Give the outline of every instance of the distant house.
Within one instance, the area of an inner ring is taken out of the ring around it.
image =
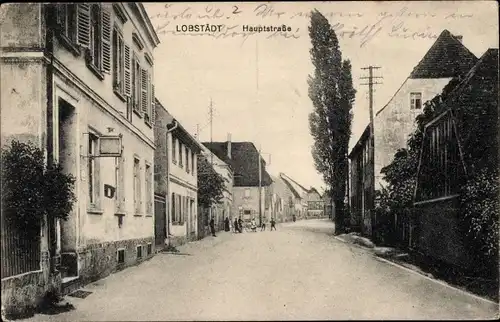
[[[211,164],[215,172],[219,174],[223,178],[225,186],[224,185],[223,200],[218,204],[213,205],[211,214],[214,218],[216,225],[216,230],[220,230],[224,229],[224,221],[226,217],[233,220],[232,208],[233,198],[234,172],[230,164],[224,161],[220,158],[207,147],[204,144],[202,153]],[[205,232],[208,232],[208,226],[209,220],[206,215],[203,219],[203,226],[205,226]],[[227,154],[227,159],[230,160],[231,156]]]
[[[155,231],[157,242],[161,242],[163,225],[167,227],[166,235],[171,245],[177,245],[197,239],[198,225],[197,202],[198,204],[197,157],[203,148],[165,108],[157,99],[158,117],[159,121],[155,139],[157,147],[155,151],[156,166],[155,187],[155,206],[160,207],[155,209]],[[165,221],[162,214],[165,210],[167,219]]]
[[[296,213],[295,208],[296,192],[279,176],[272,176],[272,183],[269,190],[269,194],[274,197],[271,197],[274,202],[275,207],[271,209],[271,217],[276,219],[278,223],[279,222],[286,222],[291,221]]]
[[[472,175],[473,171],[488,165],[487,160],[496,160],[498,151],[498,143],[491,143],[477,148],[482,155],[481,160],[472,160],[470,156],[462,150],[464,146],[470,150],[472,145],[470,140],[479,140],[485,142],[494,142],[498,140],[498,128],[484,123],[478,125],[476,120],[463,114],[465,109],[472,108],[481,114],[490,116],[494,119],[498,120],[498,49],[489,49],[479,61],[444,100],[445,110],[426,125],[420,155],[415,196],[416,216],[418,231],[412,238],[411,243],[419,252],[447,263],[471,269],[476,264],[464,242],[463,233],[459,228],[460,208],[459,202],[460,190],[466,176]],[[464,133],[459,130],[477,127],[478,126],[490,126],[478,137],[470,138],[476,133]]]
[[[294,195],[293,205],[294,203],[295,213],[296,219],[302,219],[307,218],[308,200],[307,198],[308,194],[308,189],[305,188],[290,177],[283,173],[280,173],[280,177],[290,189]]]
[[[225,142],[204,142],[203,144],[218,157],[223,161],[230,164],[234,172],[233,199],[231,214],[241,216],[243,220],[249,221],[252,217],[259,221],[259,215],[265,216],[265,204],[266,192],[273,181],[266,170],[266,163],[259,154],[258,150],[252,142],[232,142],[229,140]],[[259,159],[260,157],[261,177],[261,190],[259,199]]]
[[[307,204],[308,202],[307,211],[307,218],[320,218],[324,216],[324,201],[323,201],[321,196],[318,191],[314,188],[313,187],[308,191],[307,196]]]
[[[461,36],[454,36],[448,30],[444,30],[386,105],[376,113],[374,120],[374,138],[370,137],[369,125],[365,130],[350,153],[351,172],[349,185],[350,189],[351,221],[366,235],[372,235],[372,224],[371,211],[375,204],[375,191],[386,186],[381,170],[392,162],[394,155],[398,149],[407,147],[407,138],[416,128],[415,118],[422,112],[424,102],[439,94],[442,90],[454,77],[463,76],[477,63],[478,59],[463,45]],[[373,148],[369,143],[373,141]]]

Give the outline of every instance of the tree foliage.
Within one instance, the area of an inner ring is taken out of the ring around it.
[[[496,263],[498,255],[498,223],[499,217],[498,210],[500,206],[498,198],[499,189],[498,154],[498,98],[490,93],[498,93],[498,83],[496,79],[488,80],[483,77],[481,82],[477,81],[470,83],[458,93],[454,92],[460,82],[460,78],[455,78],[443,89],[442,93],[424,104],[423,113],[416,118],[417,128],[410,136],[408,140],[408,148],[399,150],[395,155],[392,163],[381,170],[389,187],[382,192],[380,206],[386,213],[391,214],[412,207],[417,175],[418,163],[425,125],[446,110],[451,109],[455,118],[466,174],[460,190],[460,226],[469,240],[472,248],[472,252],[492,263]]]
[[[312,62],[315,69],[313,76],[308,77],[309,91],[309,96],[313,104],[313,111],[309,116],[309,122],[310,132],[314,140],[314,144],[312,148],[312,154],[315,166],[329,188],[331,198],[335,204],[336,214],[337,231],[341,233],[344,229],[345,210],[344,201],[346,190],[346,183],[348,172],[348,162],[347,158],[349,141],[351,133],[352,114],[351,112],[356,92],[352,84],[351,65],[349,60],[342,61],[342,57],[337,37],[329,22],[318,10],[311,12],[311,24],[308,29],[312,45],[310,52]]]
[[[31,143],[24,143],[17,141],[12,141],[10,146],[2,147],[2,211],[6,220],[22,229],[36,228],[46,215],[56,218],[67,219],[72,209],[76,198],[73,191],[75,179],[72,175],[63,173],[61,166],[57,164],[49,166],[44,163],[44,154],[42,150]]]
[[[204,207],[211,207],[213,204],[221,202],[223,196],[223,192],[225,187],[224,178],[215,171],[210,163],[205,156],[200,154],[198,156],[197,169],[198,191],[198,204]]]

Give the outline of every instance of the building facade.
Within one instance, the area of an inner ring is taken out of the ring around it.
[[[210,163],[217,174],[218,174],[224,179],[224,186],[223,197],[220,203],[213,205],[212,209],[207,214],[214,217],[216,231],[223,230],[224,228],[224,221],[226,217],[229,218],[230,222],[234,221],[232,210],[233,196],[234,174],[231,165],[222,160],[206,146],[203,147],[202,153]],[[203,222],[205,227],[205,231],[208,232],[208,228],[209,218],[204,218]],[[231,159],[230,151],[230,147],[228,147],[227,159]],[[228,140],[228,145],[230,145],[230,137]]]
[[[289,197],[288,204],[293,204],[294,210],[295,220],[307,218],[308,212],[308,190],[306,189],[284,173],[279,174],[280,179],[284,182],[293,193],[293,197],[291,200],[289,195],[288,199]]]
[[[416,117],[423,112],[424,103],[440,93],[453,77],[462,77],[477,63],[477,58],[463,45],[461,36],[454,36],[448,30],[444,30],[386,105],[376,113],[374,119],[373,138],[369,137],[370,125],[367,126],[361,137],[350,153],[350,182],[349,189],[351,217],[351,223],[355,229],[359,229],[367,235],[372,235],[374,220],[372,210],[375,206],[376,191],[388,185],[383,179],[382,169],[391,163],[395,154],[399,149],[406,148],[408,137],[416,128]],[[370,143],[373,142],[373,151]]]
[[[308,191],[307,196],[307,218],[323,218],[324,216],[324,202],[319,193],[315,188],[312,188]]]
[[[202,152],[203,146],[176,120],[177,126],[167,133],[167,143],[169,168],[168,175],[169,211],[168,222],[170,243],[173,245],[179,245],[189,241],[196,240],[198,235],[198,185],[197,174],[198,154]]]
[[[54,231],[54,237],[49,245],[50,255],[62,277],[63,293],[67,284],[85,284],[108,275],[117,269],[131,265],[150,256],[153,251],[153,155],[154,91],[153,52],[159,41],[143,6],[135,3],[123,4],[94,3],[90,4],[27,4],[9,5],[2,28],[10,28],[12,32],[2,34],[2,45],[10,46],[2,52],[2,80],[8,80],[18,104],[29,102],[36,105],[30,114],[39,111],[44,116],[33,119],[30,115],[16,112],[20,123],[11,122],[7,127],[21,131],[27,118],[44,134],[36,140],[46,145],[48,160],[60,163],[66,172],[76,176],[75,191],[77,200],[67,221],[56,222],[47,228]],[[14,62],[16,57],[38,57],[36,64],[10,63],[4,68],[4,58]],[[3,107],[13,103],[2,101],[2,121],[6,116]]]
[[[266,194],[272,182],[271,178],[265,169],[266,163],[259,154],[254,144],[250,142],[232,142],[229,140],[225,142],[203,142],[205,146],[222,160],[230,165],[234,172],[233,199],[231,213],[235,216],[241,217],[242,220],[249,221],[254,217],[257,221],[261,215],[265,220],[265,202]],[[260,183],[261,188],[259,193],[259,159],[261,168]],[[229,154],[232,158],[227,158]]]

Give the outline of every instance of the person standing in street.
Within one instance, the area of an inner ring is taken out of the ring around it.
[[[270,230],[272,231],[274,227],[274,230],[276,230],[276,228],[275,224],[276,224],[274,217],[273,219],[272,217],[270,224],[271,222],[271,226]]]
[[[213,237],[216,237],[215,230],[215,222],[213,217],[212,217],[209,224],[210,225],[210,229]]]
[[[224,225],[225,227],[225,231],[228,232],[230,231],[230,221],[228,217],[226,217],[225,220]]]
[[[235,218],[234,223],[234,233],[238,233],[239,229],[238,228],[238,222],[237,218]]]
[[[265,231],[266,227],[265,219],[264,221],[263,219],[261,226],[261,231]]]
[[[239,233],[242,233],[243,227],[243,219],[242,221],[241,216],[238,221],[238,229]]]

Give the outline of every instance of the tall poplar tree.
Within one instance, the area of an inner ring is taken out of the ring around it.
[[[341,233],[345,231],[346,215],[345,208],[346,185],[348,178],[348,146],[351,133],[352,114],[351,112],[356,92],[352,84],[351,65],[349,60],[342,61],[342,55],[339,48],[338,39],[328,20],[319,11],[314,10],[311,15],[311,23],[309,27],[309,33],[312,45],[310,50],[311,58],[314,68],[314,75],[309,77],[308,81],[309,87],[309,96],[313,104],[313,111],[309,116],[310,131],[314,141],[312,149],[312,154],[317,171],[323,175],[324,180],[328,187],[329,195],[335,208],[336,233]]]

